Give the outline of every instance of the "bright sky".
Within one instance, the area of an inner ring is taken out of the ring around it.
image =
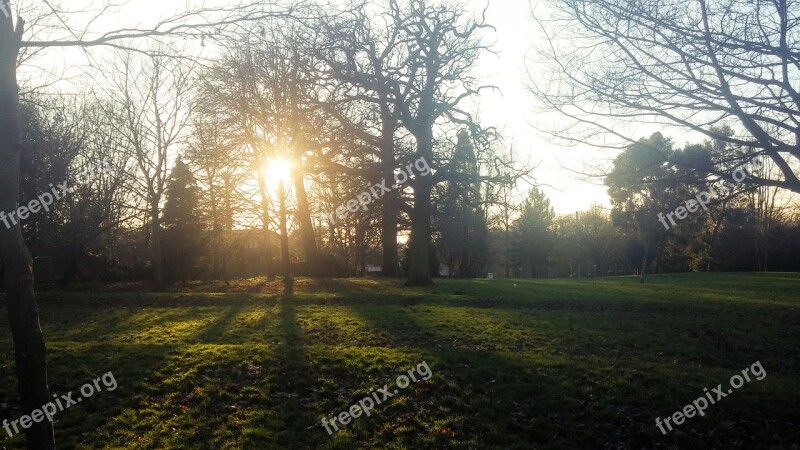
[[[532,50],[536,34],[528,0],[490,0],[486,20],[497,28],[496,33],[488,33],[488,42],[494,41],[497,55],[487,54],[476,69],[486,82],[499,88],[500,92],[484,92],[480,101],[480,118],[486,124],[500,127],[509,144],[513,144],[517,156],[539,166],[534,172],[535,180],[549,196],[557,212],[563,214],[586,209],[594,202],[609,206],[605,188],[598,182],[590,183],[581,180],[581,176],[575,173],[598,161],[606,164],[616,156],[613,152],[588,148],[566,148],[550,142],[530,125],[543,119],[533,114],[536,101],[526,93],[526,54]],[[117,28],[120,24],[149,26],[159,17],[168,17],[184,6],[184,0],[132,0],[121,11],[106,17],[92,28],[97,31]],[[70,78],[79,74],[61,71],[56,67],[68,67],[76,62],[75,56],[85,56],[78,50],[48,49],[47,57],[36,61],[49,61],[45,66],[40,63],[28,68],[35,72],[46,72],[53,78]],[[81,4],[98,4],[89,0],[81,0],[65,3],[70,10],[81,10]],[[488,0],[464,0],[479,13]],[[535,67],[531,67],[532,75],[536,76]],[[38,0],[22,0],[28,4]],[[546,120],[560,120],[551,116]]]
[[[486,21],[497,28],[494,34],[495,48],[498,54],[485,56],[479,69],[480,74],[491,84],[499,86],[501,93],[483,93],[481,100],[481,118],[504,129],[506,138],[513,143],[517,154],[538,166],[533,174],[537,182],[549,197],[558,214],[564,214],[587,209],[595,202],[610,207],[606,190],[600,181],[587,182],[578,172],[586,172],[585,165],[599,163],[606,164],[616,156],[613,152],[588,148],[563,147],[550,141],[549,136],[543,135],[531,125],[542,124],[543,117],[534,114],[536,102],[526,91],[528,75],[526,57],[534,51],[537,31],[531,17],[531,10],[528,0],[499,1],[490,0]],[[485,7],[487,0],[469,0],[470,6],[479,11]],[[536,77],[536,66],[530,66],[530,76]],[[559,120],[558,116],[549,116],[546,120]]]

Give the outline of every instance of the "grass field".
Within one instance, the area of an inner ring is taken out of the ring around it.
[[[42,325],[48,342],[51,391],[63,394],[111,370],[120,386],[112,392],[102,392],[61,414],[55,427],[59,448],[190,449],[263,449],[448,448],[453,449],[610,448],[800,448],[800,276],[793,274],[689,274],[652,277],[646,286],[631,278],[532,281],[528,280],[441,280],[431,289],[401,289],[401,281],[363,280],[298,280],[296,296],[289,298],[262,292],[279,292],[278,286],[249,279],[233,286],[190,285],[169,293],[130,292],[131,286],[95,286],[91,292],[47,291],[40,294]],[[428,363],[433,377],[413,384],[330,437],[320,421],[339,413],[423,361]],[[753,380],[665,436],[655,427],[655,418],[668,416],[749,366],[759,360],[768,375],[761,381]],[[10,334],[4,307],[0,324],[0,419],[19,418]],[[20,448],[22,440],[2,434],[0,448]]]

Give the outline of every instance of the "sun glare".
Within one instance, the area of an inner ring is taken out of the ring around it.
[[[265,174],[269,179],[274,180],[289,180],[291,173],[293,167],[291,161],[281,158],[273,159],[265,169]]]

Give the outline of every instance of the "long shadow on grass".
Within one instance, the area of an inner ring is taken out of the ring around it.
[[[254,362],[264,359],[265,349],[250,345],[236,346],[210,342],[220,340],[232,326],[233,319],[239,316],[244,305],[232,305],[219,317],[212,321],[205,321],[206,325],[182,336],[181,340],[167,345],[143,345],[139,343],[104,345],[92,354],[93,358],[117,360],[105,368],[114,371],[120,386],[117,401],[112,409],[93,411],[88,415],[76,415],[72,422],[65,421],[65,426],[69,431],[70,445],[60,444],[67,448],[74,448],[80,442],[91,447],[138,448],[220,448],[236,428],[235,412],[240,408],[247,408],[262,396],[251,387],[258,382],[260,368]],[[194,307],[183,313],[173,309],[166,324],[161,317],[152,319],[155,323],[140,322],[141,326],[155,325],[169,332],[169,324],[181,325],[199,311]],[[64,346],[89,348],[90,344],[78,342],[64,342]],[[207,308],[202,311],[204,316],[209,315]],[[72,379],[85,379],[73,375]]]
[[[536,307],[523,310],[505,300],[476,306],[471,302],[445,304],[424,299],[415,307],[401,307],[395,304],[377,305],[348,305],[349,310],[366,319],[381,322],[368,333],[360,334],[361,341],[386,342],[398,345],[437,347],[462,347],[466,349],[503,350],[514,352],[538,351],[555,355],[588,358],[592,357],[617,359],[619,364],[650,362],[655,364],[680,362],[689,365],[717,366],[737,370],[761,358],[774,360],[780,371],[795,371],[800,361],[794,358],[799,335],[792,334],[799,317],[787,311],[779,314],[771,310],[745,311],[734,307],[732,311],[694,309],[689,311],[685,307],[671,306],[669,315],[650,309],[624,309],[618,304],[612,309],[576,308],[565,302],[557,308],[541,308],[540,301],[530,302]],[[422,323],[422,327],[409,329],[409,321],[393,320],[405,315]]]
[[[210,326],[206,328],[201,332],[196,335],[196,339],[202,342],[217,342],[221,341],[228,330],[231,326],[233,320],[241,314],[245,307],[245,304],[238,304],[228,307],[224,315],[217,320]]]
[[[80,303],[67,305],[52,302],[42,307],[41,319],[48,343],[48,373],[50,392],[55,395],[65,395],[71,391],[74,399],[80,396],[80,387],[109,372],[113,374],[117,387],[113,391],[101,382],[101,389],[92,396],[56,415],[55,432],[58,448],[74,449],[81,444],[94,445],[105,440],[114,430],[107,431],[102,437],[93,433],[111,424],[125,408],[138,408],[140,387],[148,384],[147,379],[154,379],[177,346],[170,344],[158,344],[147,342],[113,342],[115,334],[129,332],[131,325],[124,320],[137,312],[128,309],[116,310],[106,307],[99,310]],[[18,401],[13,374],[13,364],[3,364],[0,374],[0,418],[12,419],[31,412],[17,410]],[[20,435],[10,439],[1,441],[0,445],[8,444],[10,448],[22,448]]]
[[[93,434],[114,421],[125,408],[137,408],[140,388],[148,378],[153,378],[163,365],[174,347],[162,345],[110,345],[106,343],[51,343],[48,347],[49,380],[51,393],[64,395],[71,391],[74,399],[80,396],[81,386],[108,372],[112,372],[118,386],[112,391],[101,382],[102,390],[56,416],[55,432],[58,448],[69,449],[78,447],[81,443],[98,448],[98,444],[106,439]],[[15,418],[27,412],[0,409],[0,417]],[[20,436],[1,443],[10,444],[7,448],[22,448]],[[9,405],[19,405],[15,393]],[[0,379],[10,379],[9,374],[1,374]],[[3,382],[4,386],[13,386]]]
[[[243,448],[320,448],[320,443],[328,437],[321,426],[317,408],[319,368],[313,365],[306,350],[301,328],[298,323],[297,309],[292,297],[283,297],[279,303],[280,313],[279,335],[281,339],[270,358],[261,363],[265,365],[264,382],[265,398],[263,399],[265,410],[262,417],[255,416],[244,426],[250,430],[243,437]]]
[[[350,308],[372,326],[365,333],[377,330],[394,335],[392,341],[397,345],[418,350],[430,362],[434,372],[435,389],[428,390],[430,397],[422,401],[426,414],[416,419],[418,430],[418,423],[445,423],[445,434],[452,433],[448,443],[436,442],[443,447],[460,448],[459,437],[469,437],[474,445],[508,448],[526,448],[519,443],[551,448],[576,447],[602,447],[649,448],[670,445],[701,448],[708,444],[719,447],[736,441],[753,445],[766,442],[781,445],[775,436],[797,435],[785,413],[791,411],[792,399],[781,398],[783,380],[779,379],[768,393],[763,385],[739,393],[708,418],[689,423],[679,431],[663,438],[652,423],[656,416],[669,414],[702,393],[703,383],[710,384],[714,380],[722,381],[731,374],[684,365],[640,363],[632,360],[627,367],[608,357],[571,355],[555,356],[539,353],[510,353],[452,347],[452,335],[431,327],[431,322],[420,324],[418,315],[396,310],[363,312],[367,308]],[[408,436],[403,445],[421,445],[418,437]],[[737,423],[737,427],[729,427],[726,423]]]
[[[580,369],[564,365],[552,360],[537,360],[480,350],[452,347],[449,339],[418,323],[407,310],[372,310],[367,315],[362,307],[349,309],[370,325],[368,332],[378,331],[396,346],[391,351],[415,353],[429,362],[433,373],[431,381],[414,385],[422,390],[415,403],[410,403],[401,408],[386,407],[388,422],[400,421],[383,430],[383,439],[413,448],[426,447],[449,448],[528,448],[532,445],[552,444],[582,433],[568,433],[563,424],[567,418],[581,415],[582,386],[560,379],[569,373],[568,379],[586,378]],[[584,443],[595,443],[594,437],[583,438]]]
[[[226,307],[202,308],[203,317],[208,317],[209,311],[220,312],[213,320],[202,320],[203,325],[181,335],[180,340],[173,345],[158,369],[140,377],[132,407],[93,434],[91,441],[96,447],[129,448],[222,448],[247,439],[258,427],[248,428],[244,426],[251,417],[264,411],[263,366],[271,364],[271,350],[263,337],[274,335],[271,308],[235,303]],[[172,317],[179,320],[173,324],[180,325],[193,318],[180,313],[181,309],[174,307]],[[156,319],[159,327],[170,332],[169,323],[162,323],[160,319]],[[134,363],[138,355],[130,353],[129,357]],[[263,430],[263,422],[257,425]]]

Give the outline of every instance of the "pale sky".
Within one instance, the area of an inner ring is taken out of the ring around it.
[[[527,93],[526,84],[529,75],[526,66],[526,57],[534,51],[537,35],[528,0],[490,0],[486,20],[498,30],[493,35],[497,55],[485,55],[478,70],[488,83],[500,87],[501,93],[483,92],[481,100],[481,118],[487,122],[502,128],[507,139],[513,143],[517,154],[538,165],[533,174],[536,181],[549,197],[557,213],[566,214],[587,209],[595,202],[611,208],[606,191],[601,181],[587,182],[575,172],[585,172],[585,165],[607,164],[617,155],[613,151],[584,148],[564,147],[550,141],[550,137],[542,134],[531,125],[541,124],[543,120],[561,120],[558,116],[543,117],[535,114],[536,106],[535,100]],[[486,0],[469,0],[470,6],[480,12],[487,4]],[[531,65],[531,76],[536,76],[536,67]]]

